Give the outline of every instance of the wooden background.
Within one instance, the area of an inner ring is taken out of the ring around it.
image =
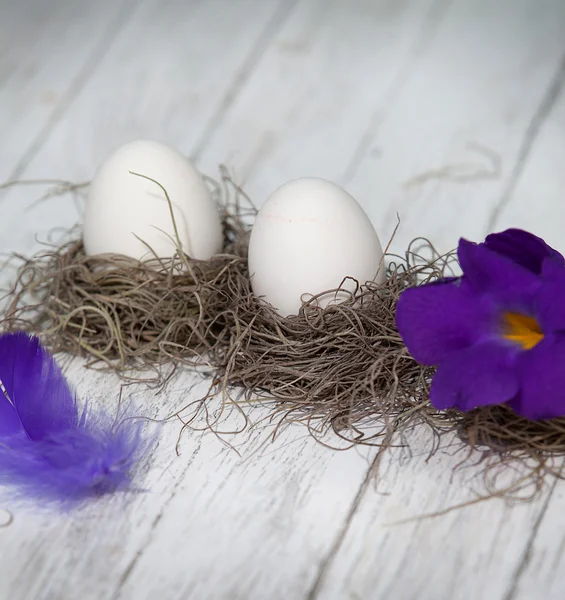
[[[382,239],[388,240],[399,215],[402,223],[392,249],[401,252],[415,235],[429,236],[443,251],[452,248],[460,235],[478,240],[490,231],[512,226],[527,227],[564,252],[565,208],[565,2],[559,0],[85,0],[0,0],[0,180],[46,177],[85,181],[114,147],[137,138],[152,138],[167,142],[193,158],[203,171],[214,176],[220,163],[227,164],[258,205],[280,184],[297,176],[320,175],[344,186],[364,205]],[[415,431],[413,456],[400,449],[385,456],[376,474],[373,450],[331,451],[313,442],[299,425],[286,431],[272,444],[264,427],[231,439],[240,455],[210,434],[188,433],[181,440],[179,457],[173,450],[180,426],[172,423],[148,463],[142,481],[148,492],[104,499],[68,516],[2,503],[15,520],[0,531],[0,599],[17,600],[343,599],[348,600],[562,600],[565,596],[565,484],[550,484],[538,502],[511,506],[497,499],[401,525],[393,523],[473,499],[478,487],[475,468],[452,472],[461,457],[446,450],[427,460],[431,440]],[[39,190],[18,187],[0,195],[0,251],[33,252],[53,227],[69,227],[80,218],[75,205],[64,197],[30,208]],[[166,415],[197,394],[187,373],[163,395],[142,387],[128,391],[149,416]],[[85,371],[75,362],[69,376],[92,401],[115,405],[120,386],[114,378]]]

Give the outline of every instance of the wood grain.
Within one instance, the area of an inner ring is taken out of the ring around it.
[[[375,156],[368,150],[348,186],[356,196],[363,197],[371,193],[374,200],[367,209],[380,232],[387,240],[399,216],[401,225],[393,247],[401,252],[416,233],[428,237],[444,252],[454,248],[460,235],[479,240],[492,228],[491,216],[506,192],[520,158],[524,141],[529,137],[531,128],[561,67],[564,45],[562,32],[565,25],[565,5],[557,0],[527,1],[510,2],[454,2],[430,47],[418,56],[418,63],[397,101],[389,106],[386,113],[376,127],[371,148],[378,148],[380,153]],[[417,178],[427,174],[429,178]]]
[[[417,54],[429,44],[441,22],[449,3],[445,0],[426,0],[419,2],[366,0],[350,3],[339,0],[301,2],[278,34],[201,156],[200,165],[209,173],[219,161],[228,163],[259,207],[273,189],[288,180],[307,174],[340,181],[377,111],[394,103]],[[357,199],[366,206],[371,206],[373,194],[363,193]]]
[[[493,215],[492,229],[498,229],[512,226],[532,229],[561,251],[565,253],[565,242],[561,225],[565,220],[565,206],[563,202],[563,195],[565,188],[565,174],[560,165],[563,154],[563,139],[565,132],[565,95],[562,88],[565,77],[565,70],[562,66],[555,83],[558,92],[552,104],[548,108],[545,120],[541,122],[523,162],[523,167],[516,175],[514,184],[507,192],[507,202],[501,206],[501,210]]]
[[[27,0],[12,13],[11,27],[2,26],[0,69],[1,132],[9,142],[0,149],[5,178],[15,169],[23,177],[90,178],[98,164],[115,146],[135,138],[158,138],[193,156],[204,171],[212,174],[225,161],[259,204],[278,185],[295,176],[320,175],[347,186],[367,209],[383,239],[389,237],[399,211],[403,223],[393,248],[401,250],[414,235],[428,235],[446,250],[462,235],[479,238],[491,227],[534,225],[559,247],[563,155],[565,107],[562,91],[565,7],[559,0],[355,0],[264,0],[149,0],[93,5],[55,0],[50,11],[27,15],[36,4]],[[273,599],[301,598],[498,600],[558,599],[565,583],[561,570],[564,543],[559,531],[563,486],[554,486],[535,504],[510,506],[495,500],[399,525],[397,521],[447,509],[482,491],[476,467],[452,471],[462,458],[451,446],[428,459],[432,438],[423,430],[410,435],[412,454],[402,448],[385,455],[376,470],[374,450],[331,451],[308,438],[300,425],[283,431],[273,444],[260,420],[266,414],[257,408],[250,414],[257,427],[242,436],[224,436],[241,455],[212,434],[185,433],[178,456],[173,452],[181,424],[173,422],[164,427],[159,446],[143,466],[140,484],[147,491],[101,500],[74,514],[60,515],[3,502],[15,521],[0,531],[0,597],[18,600]],[[52,228],[71,226],[80,217],[68,199],[53,200],[27,211],[38,194],[20,187],[2,195],[1,249],[31,252]],[[127,390],[143,415],[164,417],[205,391],[205,384],[186,372],[163,395],[139,386]],[[82,394],[115,408],[120,386],[114,377],[85,370],[75,360],[68,371]],[[38,107],[37,97],[50,88],[58,91],[54,108]],[[225,414],[225,430],[242,424],[237,411]]]
[[[0,8],[0,111],[0,179],[19,177],[39,147],[109,48],[127,17],[135,12],[137,0],[104,0],[89,3],[70,0],[56,0],[45,2],[24,0],[5,3]]]
[[[173,145],[183,152],[190,153],[217,120],[227,95],[234,93],[234,85],[242,80],[272,33],[285,18],[293,5],[281,0],[268,0],[258,3],[253,0],[189,0],[145,0],[128,19],[115,42],[68,110],[64,118],[45,142],[42,154],[51,158],[47,164],[44,159],[36,159],[26,172],[31,176],[42,177],[55,171],[61,176],[83,180],[92,177],[94,168],[116,147],[131,140],[143,138],[157,139]],[[217,162],[212,171],[217,172]]]

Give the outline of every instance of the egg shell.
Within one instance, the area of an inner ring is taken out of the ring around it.
[[[88,255],[115,253],[138,259],[151,257],[153,252],[160,258],[170,258],[176,252],[175,233],[169,204],[162,189],[154,182],[130,173],[138,173],[159,182],[169,195],[182,248],[192,258],[205,260],[222,251],[223,239],[221,219],[211,193],[200,174],[182,154],[167,145],[155,141],[139,140],[125,145],[119,148],[102,164],[91,183],[85,208],[83,238],[85,250]]]
[[[356,286],[355,281],[342,281],[348,276],[363,284],[369,281],[385,281],[385,268],[382,262],[383,251],[377,234],[369,218],[355,199],[338,185],[319,178],[302,178],[287,183],[276,190],[265,202],[258,212],[250,237],[248,260],[253,293],[269,303],[284,317],[298,313],[305,295],[315,295],[338,287],[343,282],[342,288],[353,291]],[[321,307],[341,301],[350,295],[327,294],[318,301]]]

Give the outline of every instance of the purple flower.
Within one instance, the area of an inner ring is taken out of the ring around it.
[[[461,239],[458,248],[458,258],[463,274],[460,278],[440,281],[406,290],[398,301],[396,317],[398,329],[409,351],[418,362],[438,367],[432,382],[430,397],[432,404],[439,409],[455,407],[465,411],[482,406],[506,403],[517,413],[530,419],[546,419],[565,415],[565,258],[541,239],[525,231],[510,229],[501,233],[489,235],[483,243],[477,244]]]

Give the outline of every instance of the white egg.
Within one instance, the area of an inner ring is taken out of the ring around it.
[[[339,287],[347,276],[363,284],[369,281],[385,281],[385,268],[382,262],[383,251],[378,236],[367,215],[352,196],[336,184],[317,178],[302,178],[284,184],[270,196],[259,210],[251,233],[248,259],[253,293],[269,303],[283,316],[298,314],[303,299]],[[323,307],[343,300],[347,294],[336,297],[336,293],[324,295],[318,302]],[[350,280],[341,285],[343,289],[354,290],[356,283]]]
[[[163,191],[155,182],[133,174],[137,173],[155,180],[166,190],[172,204],[174,218],[182,248],[192,258],[205,260],[222,251],[223,241],[221,219],[211,193],[200,174],[183,155],[167,145],[153,141],[141,140],[124,145],[107,158],[96,174],[91,184],[85,208],[83,237],[85,250],[88,255],[115,253],[138,259],[150,257],[154,253],[160,258],[170,258],[176,250],[175,233],[170,206]]]

